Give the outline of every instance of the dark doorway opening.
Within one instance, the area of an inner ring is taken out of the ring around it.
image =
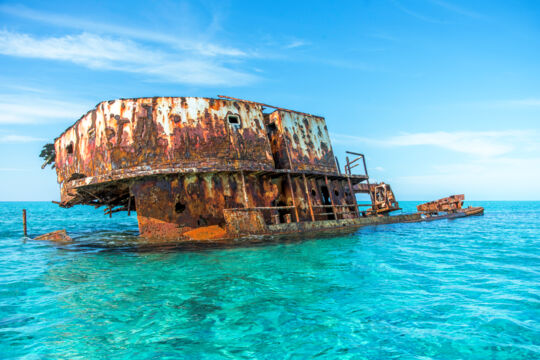
[[[332,205],[332,204],[329,191],[327,186],[326,185],[322,185],[320,189],[323,203],[323,205]],[[335,219],[334,215],[333,215],[333,211],[332,207],[327,207],[323,209],[325,213],[332,213],[328,215],[328,219],[331,220]]]

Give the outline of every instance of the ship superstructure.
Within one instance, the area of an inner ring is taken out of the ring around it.
[[[235,239],[247,236],[288,233],[357,226],[370,223],[418,221],[421,214],[387,216],[389,212],[400,208],[387,184],[370,184],[364,155],[351,152],[342,172],[334,155],[326,123],[323,117],[233,98],[155,97],[150,98],[122,99],[101,102],[55,140],[54,157],[58,180],[61,185],[61,206],[66,207],[81,204],[105,207],[108,215],[120,211],[136,211],[141,235],[152,239],[198,240]],[[367,204],[357,204],[356,192],[369,193],[371,201]],[[354,168],[364,170],[359,174],[352,173]]]

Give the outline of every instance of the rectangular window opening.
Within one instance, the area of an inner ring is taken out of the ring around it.
[[[228,115],[227,117],[229,124],[234,125],[240,125],[240,120],[238,116],[236,115]]]
[[[227,121],[233,129],[237,130],[241,128],[241,120],[239,115],[227,115]]]

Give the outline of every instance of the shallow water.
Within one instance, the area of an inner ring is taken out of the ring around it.
[[[385,225],[360,229],[354,234],[245,247],[196,249],[174,248],[141,248],[133,245],[137,232],[136,217],[115,214],[111,220],[96,209],[81,207],[66,210],[49,203],[0,203],[0,358],[50,359],[249,358],[278,359],[286,358],[355,359],[540,359],[540,202],[470,202],[487,208],[484,216],[425,223]],[[64,228],[77,240],[77,244],[60,246],[21,238],[21,208],[28,208],[29,234],[35,235]],[[414,202],[401,202],[408,211],[414,209]]]

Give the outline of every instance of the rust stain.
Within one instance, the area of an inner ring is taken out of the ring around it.
[[[52,232],[41,235],[34,238],[34,240],[43,240],[57,242],[64,243],[68,242],[72,242],[73,240],[69,235],[68,237],[66,230],[58,230]]]
[[[343,173],[338,167],[324,117],[275,107],[270,113],[264,111],[269,105],[232,98],[155,97],[103,101],[83,116],[55,140],[54,149],[56,172],[61,188],[61,206],[68,207],[80,204],[106,207],[104,213],[110,216],[119,211],[137,212],[140,235],[150,238],[199,241],[237,238],[245,236],[279,233],[296,226],[298,231],[363,224],[365,216],[384,215],[400,208],[388,184],[370,184],[363,154],[351,153],[360,156],[347,164]],[[369,210],[359,212],[355,192],[368,192],[372,199]],[[362,159],[365,174],[353,174],[351,169],[360,164]],[[404,221],[412,221],[410,217],[403,217]],[[396,222],[394,217],[387,222]]]
[[[416,209],[420,212],[427,213],[450,212],[454,212],[461,209],[463,204],[464,198],[464,194],[454,195],[448,197],[418,205]]]
[[[215,225],[210,226],[202,227],[185,232],[183,235],[190,240],[198,241],[211,240],[216,240],[223,239],[227,237],[227,232],[222,227]]]

